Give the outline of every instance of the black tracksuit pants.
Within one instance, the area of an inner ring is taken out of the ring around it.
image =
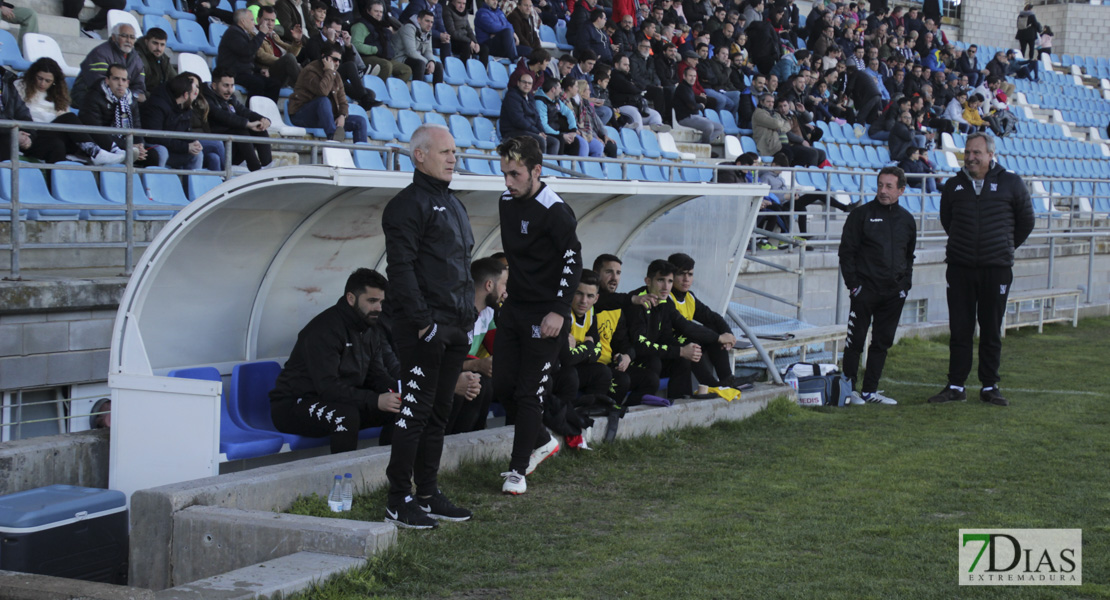
[[[511,298],[502,308],[497,320],[497,332],[494,343],[494,398],[515,414],[515,426],[510,468],[521,474],[526,472],[531,452],[549,441],[550,436],[543,424],[543,398],[551,392],[561,346],[566,346],[571,322],[569,318],[564,319],[563,329],[558,336],[551,338],[540,337],[540,326],[548,311],[524,310],[513,304]]]
[[[356,404],[315,399],[290,398],[271,402],[271,417],[275,427],[279,432],[310,437],[329,437],[331,454],[352,451],[357,448],[360,429],[381,425],[381,414],[368,402],[360,402]]]
[[[725,350],[718,344],[702,345],[702,358],[695,363],[681,357],[676,360],[669,362],[670,381],[668,385],[668,399],[675,399],[690,396],[693,392],[692,374],[699,383],[713,387],[718,386],[722,378],[726,378],[732,374],[729,358],[729,352]]]
[[[401,395],[402,409],[394,421],[391,456],[386,472],[389,481],[388,506],[400,506],[412,492],[415,481],[417,496],[433,495],[438,489],[437,478],[446,426],[453,405],[454,389],[469,348],[468,332],[456,326],[436,324],[421,338],[415,324],[398,322],[393,328],[393,337],[402,369]]]
[[[484,375],[479,374],[481,389],[477,396],[471,400],[467,400],[464,396],[455,395],[451,412],[446,429],[447,435],[482,430],[486,428],[487,417],[493,395],[492,380]]]
[[[869,347],[865,375],[860,391],[867,393],[876,392],[888,352],[892,345],[905,301],[898,291],[886,294],[881,294],[863,287],[859,295],[851,299],[846,346],[843,358],[843,372],[852,382],[855,389],[861,356],[866,342],[868,330],[873,325],[871,343]]]
[[[946,274],[950,329],[950,359],[948,377],[949,384],[963,386],[970,373],[974,331],[977,320],[980,330],[978,376],[983,386],[992,386],[1000,381],[999,371],[1001,356],[1001,326],[1013,277],[1012,267],[986,267],[972,268],[949,264]]]

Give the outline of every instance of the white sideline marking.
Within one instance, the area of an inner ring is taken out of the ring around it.
[[[1005,391],[1009,391],[1025,393],[1057,394],[1064,395],[1097,396],[1102,396],[1107,395],[1102,393],[1085,391],[1061,390],[1025,389],[1002,386]],[[938,387],[937,383],[910,382],[894,380],[885,380],[892,384],[916,387]]]

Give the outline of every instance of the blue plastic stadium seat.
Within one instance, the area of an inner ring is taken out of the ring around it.
[[[749,136],[741,136],[740,139],[741,143],[741,147],[744,152],[750,152],[758,154],[758,150],[753,138]]]
[[[176,212],[167,204],[153,201],[140,175],[136,173],[133,177],[133,205],[141,210],[136,210],[136,218],[143,219],[170,219]],[[100,190],[103,197],[113,203],[119,205],[126,205],[126,174],[121,171],[101,171],[100,176]]]
[[[71,203],[54,198],[48,190],[44,176],[41,170],[35,168],[21,167],[19,171],[19,199],[22,204],[37,204],[48,205],[48,208],[34,209],[28,209],[27,218],[31,220],[78,220],[81,216],[81,211],[70,207]],[[11,203],[11,179],[12,173],[10,168],[0,168],[0,198]],[[10,207],[7,212],[10,216]],[[11,164],[5,161],[5,165]]]
[[[187,197],[190,202],[195,200],[216,187],[223,182],[223,177],[216,175],[191,174],[186,176],[186,189]]]
[[[668,178],[661,167],[657,165],[643,165],[643,171],[646,179],[650,181],[663,182],[668,181]]]
[[[371,150],[355,150],[353,154],[353,158],[356,166],[361,169],[384,171],[387,170],[380,152]],[[357,145],[363,145],[362,142]]]
[[[410,110],[400,110],[398,113],[398,130],[396,137],[400,142],[408,143],[411,139],[412,134],[424,123],[420,114]]]
[[[489,86],[489,77],[487,73],[486,67],[482,62],[477,59],[471,58],[466,61],[467,80],[466,83],[476,88],[483,88]]]
[[[219,450],[230,460],[236,460],[259,457],[279,453],[285,440],[278,434],[246,429],[238,425],[230,416],[225,393],[220,399],[220,409]],[[187,379],[196,379],[208,381],[222,381],[217,369],[213,367],[197,367],[193,368],[171,370],[166,376]]]
[[[581,161],[580,166],[580,171],[590,177],[597,179],[607,179],[602,163],[593,161]]]
[[[228,412],[232,420],[242,428],[249,431],[268,433],[279,436],[294,450],[321,446],[329,443],[328,438],[311,438],[278,432],[274,426],[271,418],[269,392],[274,388],[277,378],[281,371],[281,366],[272,360],[237,364],[233,368],[228,393]]]
[[[740,129],[735,119],[735,116],[730,111],[719,111],[719,116],[724,129],[724,133],[728,135],[737,135],[740,133]]]
[[[488,142],[492,144],[492,148],[496,148],[496,145],[500,143],[500,137],[497,132],[496,128],[492,122],[484,117],[475,117],[472,122],[475,139],[481,142]],[[480,148],[484,146],[479,145]]]
[[[622,166],[620,163],[610,162],[604,162],[604,169],[606,174],[606,178],[610,180],[620,180],[624,178],[622,174]]]
[[[478,138],[475,134],[468,119],[460,115],[451,115],[449,121],[449,127],[456,140],[457,145],[461,147],[475,147],[484,150],[492,150],[496,148],[497,143],[491,140]]]
[[[374,140],[387,142],[399,138],[400,132],[392,113],[386,106],[376,106],[371,109],[370,116],[369,138]]]
[[[145,0],[145,3],[136,1],[130,3],[132,9],[144,15],[165,15],[176,20],[181,20],[196,21],[196,17],[194,14],[178,10],[173,4],[172,0]]]
[[[431,85],[424,81],[415,78],[411,83],[412,101],[411,109],[419,111],[429,112],[437,109],[437,103],[434,91]]]
[[[54,196],[59,202],[88,205],[102,205],[109,207],[101,210],[93,209],[81,209],[80,214],[81,219],[104,220],[119,220],[125,218],[125,211],[117,204],[110,202],[102,196],[97,186],[93,172],[89,171],[63,170],[51,170],[49,175]],[[59,165],[80,165],[81,163],[60,160]]]
[[[161,29],[166,32],[167,38],[167,45],[176,52],[188,52],[195,53],[201,51],[198,46],[180,41],[177,37],[175,30],[170,22],[164,17],[159,15],[166,13],[159,12],[144,15],[142,24],[144,34],[156,27]]]
[[[144,186],[151,198],[156,198],[159,203],[181,206],[185,206],[189,203],[178,175],[166,173],[149,172],[142,175]],[[151,167],[152,170],[158,167]]]
[[[640,130],[639,135],[643,156],[647,158],[658,159],[663,158],[663,154],[658,142],[655,132],[645,127]]]
[[[6,30],[0,30],[0,65],[7,66],[16,71],[24,71],[29,68],[31,63],[23,57],[18,43],[11,33]]]
[[[641,181],[646,180],[646,176],[643,172],[642,166],[638,164],[626,164],[626,178],[630,180],[637,180]]]
[[[558,46],[558,42],[556,33],[554,29],[548,25],[541,23],[539,33],[540,41],[543,43]]]
[[[424,119],[426,124],[432,124],[441,125],[446,128],[448,125],[446,120],[443,115],[435,112],[430,112],[425,114]]]
[[[401,79],[390,77],[386,82],[389,93],[389,100],[385,102],[392,108],[399,109],[407,109],[412,108],[412,99],[407,85]]]
[[[413,173],[414,167],[410,157],[403,154],[397,156],[398,168],[397,171]]]
[[[492,170],[492,164],[490,161],[479,158],[467,158],[464,159],[467,170],[479,175],[496,175]]]
[[[463,85],[467,83],[468,76],[465,64],[459,58],[452,56],[448,56],[443,61],[444,72],[443,81],[450,85]]]
[[[458,96],[453,87],[445,83],[439,83],[435,85],[433,98],[436,111],[446,115],[460,114],[460,106]],[[476,110],[473,114],[477,114]]]
[[[177,35],[181,43],[195,46],[202,52],[209,56],[216,56],[218,48],[210,43],[208,37],[202,27],[196,21],[185,20],[181,19],[176,22],[177,30]]]
[[[567,28],[564,21],[560,20],[556,22],[555,32],[556,34],[556,42],[558,50],[563,51],[570,51],[575,48],[568,42],[566,36]]]
[[[224,34],[228,30],[229,26],[223,23],[218,22],[214,22],[209,24],[208,32],[209,36],[209,43],[218,49],[221,39]]]
[[[683,180],[687,182],[707,182],[712,181],[713,172],[711,169],[690,167],[682,167],[681,170]]]
[[[630,128],[622,128],[620,132],[623,144],[625,154],[637,157],[643,156],[644,154],[639,136],[636,131]]]
[[[375,99],[388,105],[390,100],[390,95],[384,79],[374,75],[367,74],[363,76],[363,85],[374,93]]]
[[[481,105],[482,107],[480,111],[483,116],[494,118],[500,118],[502,102],[502,97],[495,89],[486,87],[480,90]]]
[[[476,116],[484,114],[488,112],[484,107],[480,98],[478,90],[467,85],[459,86],[458,92],[459,108],[459,114],[469,116]]]
[[[718,112],[714,109],[707,108],[703,110],[704,117],[717,124],[721,124],[721,120]]]
[[[487,71],[489,78],[488,86],[497,89],[504,89],[508,87],[509,75],[507,70],[504,65],[494,60],[490,60]]]

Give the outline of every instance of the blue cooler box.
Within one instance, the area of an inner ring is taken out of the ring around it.
[[[128,565],[128,517],[125,494],[118,491],[63,485],[53,485],[0,497],[0,570],[4,570],[126,585]]]

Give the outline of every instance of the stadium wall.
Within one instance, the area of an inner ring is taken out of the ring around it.
[[[1053,54],[1058,55],[1062,53],[1110,57],[1110,47],[1105,42],[1110,36],[1110,6],[1083,4],[1040,5],[1034,8],[1039,22],[1052,28],[1054,33]]]

